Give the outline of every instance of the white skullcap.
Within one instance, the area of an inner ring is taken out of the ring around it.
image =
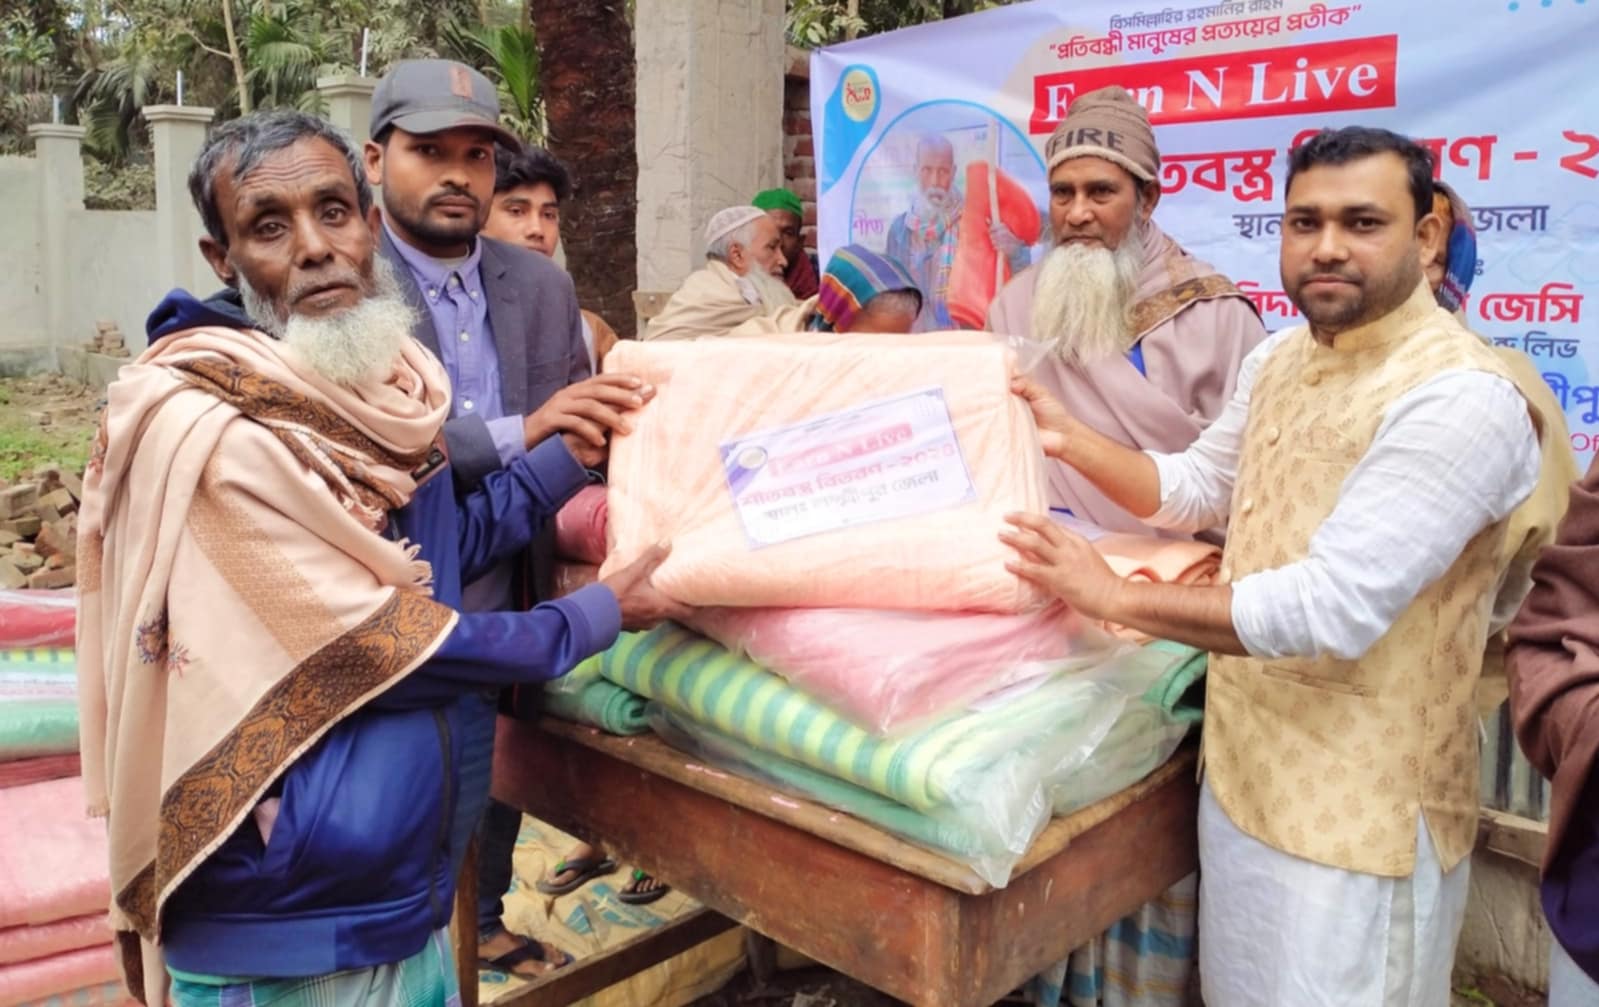
[[[705,243],[711,245],[747,224],[767,216],[765,211],[751,205],[742,205],[723,209],[712,216],[705,228]]]

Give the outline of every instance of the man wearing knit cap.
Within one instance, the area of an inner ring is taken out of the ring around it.
[[[819,284],[817,265],[815,257],[805,251],[802,234],[804,213],[802,202],[796,193],[786,188],[771,188],[758,193],[752,201],[752,205],[767,212],[779,229],[781,250],[788,264],[782,278],[795,297],[802,300],[818,294]]]
[[[950,315],[947,299],[959,247],[964,198],[956,184],[957,168],[954,149],[947,136],[930,132],[918,141],[914,170],[916,186],[909,209],[891,221],[884,254],[905,266],[923,293],[923,307],[917,323],[917,332],[959,328]],[[1013,275],[1029,265],[1030,255],[1027,244],[996,218],[989,228],[989,237],[997,254],[1004,256]]]
[[[725,208],[711,217],[704,232],[707,266],[691,274],[668,301],[661,313],[651,320],[643,339],[685,339],[725,335],[737,326],[756,318],[771,319],[784,331],[799,331],[810,314],[812,301],[798,302],[781,280],[787,265],[777,224],[767,212],[750,204]]]
[[[1251,301],[1212,267],[1187,253],[1151,219],[1160,198],[1160,157],[1146,112],[1123,87],[1110,87],[1077,97],[1046,146],[1050,191],[1050,222],[1055,244],[1043,260],[1015,277],[989,307],[989,330],[1033,338],[1052,350],[1035,375],[1076,417],[1107,436],[1138,450],[1181,452],[1213,421],[1231,396],[1243,357],[1266,336]],[[1147,526],[1110,501],[1077,472],[1063,465],[1049,466],[1050,505],[1112,530],[1141,533]]]
[[[1181,452],[1214,420],[1232,395],[1241,361],[1267,335],[1251,303],[1230,281],[1182,249],[1151,220],[1160,196],[1158,151],[1146,111],[1120,86],[1078,96],[1046,146],[1050,191],[1050,221],[1055,244],[1041,261],[1015,277],[989,307],[989,330],[1033,338],[1052,350],[1032,375],[1085,424],[1122,444],[1138,450]],[[1119,987],[1125,1002],[1150,1007],[1182,1004],[1193,971],[1198,877],[1191,875],[1044,976],[1053,984],[1071,977],[1073,989],[1087,982],[1109,994]],[[1155,533],[1142,521],[1113,502],[1073,468],[1052,460],[1047,467],[1051,507],[1117,531]],[[1129,926],[1138,933],[1161,932],[1180,938],[1154,950],[1110,937]]]

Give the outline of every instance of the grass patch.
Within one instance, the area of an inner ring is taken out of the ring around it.
[[[12,481],[45,465],[54,464],[80,472],[86,463],[92,443],[93,431],[65,428],[58,430],[5,418],[0,420],[0,478]]]

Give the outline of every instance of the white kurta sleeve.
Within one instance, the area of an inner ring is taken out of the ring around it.
[[[1231,498],[1253,386],[1261,366],[1290,330],[1269,336],[1242,360],[1234,393],[1216,419],[1184,452],[1172,454],[1147,452],[1155,463],[1159,478],[1161,507],[1144,522],[1155,527],[1192,533],[1224,524]]]
[[[1481,371],[1448,371],[1411,390],[1392,404],[1370,447],[1345,480],[1335,508],[1313,535],[1308,556],[1300,561],[1240,578],[1233,586],[1232,615],[1235,630],[1250,655],[1263,658],[1325,656],[1357,660],[1384,634],[1415,597],[1454,563],[1468,542],[1486,526],[1503,518],[1532,492],[1542,456],[1525,401],[1509,380]]]

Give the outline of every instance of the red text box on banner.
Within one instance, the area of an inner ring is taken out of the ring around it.
[[[1292,115],[1301,115],[1395,107],[1398,36],[1384,35],[1318,44],[1280,47],[1040,75],[1034,79],[1034,106],[1029,128],[1032,134],[1049,134],[1061,120],[1074,97],[1111,85],[1121,85],[1134,93],[1149,112],[1152,124],[1161,125]]]

